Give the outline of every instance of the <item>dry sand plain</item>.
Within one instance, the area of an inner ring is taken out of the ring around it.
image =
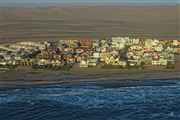
[[[91,36],[125,36],[145,38],[154,38],[154,37],[162,39],[180,39],[180,20],[179,5],[174,6],[95,6],[73,7],[48,7],[26,8],[3,8],[2,10],[3,16],[1,17],[3,25],[1,28],[0,41],[4,42],[8,40],[10,41],[25,40],[46,40],[50,41],[53,40],[57,40],[61,37],[78,37],[82,36],[86,37]]]

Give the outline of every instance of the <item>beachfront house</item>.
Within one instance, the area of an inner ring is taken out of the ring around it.
[[[22,59],[20,64],[22,65],[20,66],[27,67],[33,67],[31,66],[35,65],[36,61],[35,59]]]
[[[127,65],[131,67],[133,67],[140,66],[142,62],[142,60],[136,60],[128,59],[127,61]]]
[[[86,68],[88,67],[89,63],[89,61],[87,60],[81,60],[79,64],[79,67]]]
[[[92,56],[89,60],[88,67],[96,67],[98,63],[98,59],[93,57]]]

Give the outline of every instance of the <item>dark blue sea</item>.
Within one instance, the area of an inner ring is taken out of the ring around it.
[[[0,88],[0,120],[180,120],[180,80],[176,79],[172,79],[170,80],[146,80],[142,81],[136,80],[130,81],[132,80],[119,81],[115,80],[107,81],[75,82],[65,82],[61,84],[55,85],[48,85],[30,86],[15,88]]]

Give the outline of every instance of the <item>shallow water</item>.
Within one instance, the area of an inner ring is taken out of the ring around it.
[[[143,120],[155,119],[162,120],[180,120],[180,81],[175,79],[171,80],[157,80],[149,81],[151,80],[141,81],[129,81],[131,80],[123,81],[102,81],[80,82],[73,82],[60,84],[56,85],[38,86],[30,86],[28,87],[0,89],[0,120]]]

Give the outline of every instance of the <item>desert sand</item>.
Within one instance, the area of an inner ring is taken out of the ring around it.
[[[38,40],[40,41],[45,40],[49,41],[58,40],[63,37],[82,37],[105,36],[126,36],[142,38],[148,38],[171,39],[180,39],[180,27],[179,20],[180,22],[179,4],[174,6],[100,6],[62,7],[46,7],[24,8],[2,8],[2,19],[1,34],[0,38],[1,42],[7,41],[11,41],[34,40]]]

